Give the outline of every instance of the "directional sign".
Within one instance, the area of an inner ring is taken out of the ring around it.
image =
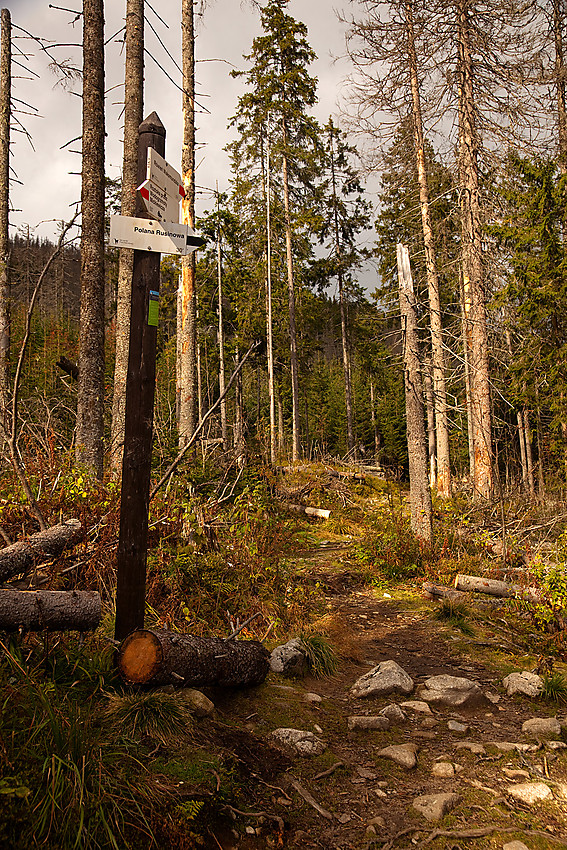
[[[165,222],[179,222],[179,207],[180,195],[174,196],[164,191],[162,188],[151,180],[145,180],[138,188],[148,214],[154,219]]]
[[[110,247],[123,247],[146,251],[182,255],[186,255],[205,245],[205,240],[197,236],[191,228],[187,225],[172,223],[165,224],[155,220],[116,215],[110,217]]]

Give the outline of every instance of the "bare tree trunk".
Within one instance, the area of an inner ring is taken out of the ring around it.
[[[95,591],[26,591],[2,589],[0,593],[0,629],[12,632],[21,628],[26,631],[52,631],[75,630],[83,632],[96,629],[101,620],[101,595]]]
[[[414,290],[407,247],[398,243],[397,254],[400,307],[403,339],[404,375],[406,406],[407,437],[410,483],[411,528],[416,536],[428,542],[432,541],[432,511],[431,492],[429,486],[426,442],[424,422],[423,393],[419,359],[419,345]]]
[[[517,421],[518,435],[520,450],[520,457],[522,476],[522,488],[526,493],[528,490],[528,473],[525,436],[523,414],[521,410],[517,410]]]
[[[81,207],[82,211],[81,252],[81,291],[76,462],[92,471],[98,479],[102,479],[104,455],[104,314],[105,272],[104,262],[105,246],[105,127],[104,104],[104,29],[103,0],[83,0],[83,94],[82,175]]]
[[[266,310],[268,381],[270,444],[270,462],[273,467],[277,459],[276,402],[274,367],[272,290],[271,230],[271,172],[269,127],[266,136],[267,141],[266,148],[266,191],[265,195],[266,209]]]
[[[284,417],[282,396],[280,386],[277,389],[277,401],[278,423],[278,451],[282,454],[284,450],[285,440]]]
[[[533,458],[532,449],[531,430],[529,420],[529,414],[528,410],[524,408],[522,417],[524,429],[524,437],[526,457],[527,481],[529,492],[531,496],[535,496],[535,486],[533,470]]]
[[[126,0],[125,48],[124,134],[121,203],[121,215],[134,217],[136,208],[138,129],[143,120],[144,50],[144,0]],[[110,467],[113,478],[121,475],[123,453],[126,386],[128,362],[131,295],[134,250],[122,248],[119,253],[118,285],[117,292],[115,365],[111,431]]]
[[[217,182],[217,216],[218,220],[217,231],[217,270],[218,292],[218,335],[219,357],[219,393],[222,397],[225,389],[225,362],[224,339],[223,302],[222,256],[220,214],[220,201]],[[228,447],[228,437],[226,403],[226,399],[223,398],[220,405],[221,430],[224,452]]]
[[[476,129],[473,68],[470,50],[470,0],[458,0],[457,8],[458,12],[459,152],[459,172],[461,195],[461,217],[464,287],[470,287],[470,307],[467,327],[468,331],[472,426],[474,449],[474,496],[490,499],[493,491],[492,448],[492,436],[489,371],[484,272],[482,254],[482,230],[480,210],[478,157],[479,141]]]
[[[436,262],[435,243],[430,214],[428,180],[425,159],[425,150],[417,58],[415,47],[412,2],[406,2],[406,17],[408,40],[408,48],[415,151],[419,190],[423,238],[424,242],[429,303],[435,421],[436,456],[437,464],[436,475],[432,479],[440,495],[445,498],[451,498],[451,479],[446,385],[438,272]]]
[[[429,480],[431,489],[435,487],[437,483],[436,442],[435,415],[435,409],[433,383],[431,375],[429,370],[430,364],[427,364],[423,372],[425,392],[427,423],[428,445],[429,469]]]
[[[469,285],[461,277],[461,306],[462,328],[463,354],[465,385],[465,394],[467,418],[467,429],[470,479],[474,484],[475,474],[475,460],[473,430],[473,421],[471,397],[471,386],[469,352],[469,316],[470,306]]]
[[[0,419],[7,427],[10,392],[10,307],[10,265],[9,218],[10,137],[11,85],[11,19],[9,9],[3,8],[0,13],[1,23],[0,68]]]
[[[195,253],[193,252],[181,260],[180,289],[178,299],[177,334],[178,339],[177,382],[179,429],[179,441],[182,448],[195,429],[196,411],[195,399],[197,378],[196,355],[196,300],[195,277]],[[182,203],[182,222],[194,228],[195,224],[195,51],[193,0],[182,0],[182,25],[183,111],[182,177],[185,190],[185,196]]]
[[[543,467],[543,439],[541,423],[541,412],[539,400],[539,388],[536,380],[535,385],[536,407],[536,426],[538,457],[538,497],[541,502],[545,497],[545,483]],[[524,418],[524,423],[526,422],[526,418]],[[525,446],[528,450],[528,445]]]
[[[370,392],[371,414],[371,420],[373,428],[374,440],[374,447],[375,457],[378,458],[380,449],[380,439],[377,422],[375,406],[374,387],[372,379],[370,382]]]
[[[235,386],[235,437],[234,441],[237,466],[241,469],[245,463],[244,415],[244,406],[243,391],[242,372],[240,371],[237,376]],[[236,364],[238,367],[239,359],[239,351],[237,347],[236,354]]]
[[[287,146],[287,127],[284,119],[282,128],[283,134],[283,144],[282,169],[286,248],[288,292],[291,385],[292,391],[292,461],[298,461],[300,456],[299,388],[295,298],[292,247],[292,238],[289,191],[288,167],[286,150]]]

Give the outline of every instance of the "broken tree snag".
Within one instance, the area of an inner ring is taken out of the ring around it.
[[[95,591],[32,591],[0,590],[0,630],[12,631],[22,628],[26,631],[39,631],[46,630],[55,631],[74,630],[83,632],[96,629],[101,620],[101,595]]]
[[[40,559],[57,557],[67,548],[75,545],[80,538],[82,529],[81,521],[75,519],[71,519],[63,523],[32,535],[25,540],[19,541],[0,550],[0,581],[3,581],[9,577],[31,571]]]
[[[330,510],[326,509],[321,509],[313,507],[305,507],[300,505],[289,503],[285,503],[284,506],[288,510],[299,513],[303,513],[309,516],[326,519],[330,518]]]
[[[170,685],[194,685],[211,684],[225,686],[257,685],[264,681],[269,669],[269,653],[259,641],[226,641],[220,638],[208,637],[204,638],[162,630],[151,630],[141,629],[133,632],[123,641],[118,654],[118,668],[124,679],[133,684]]]
[[[540,592],[538,588],[534,587],[524,587],[514,584],[510,584],[504,581],[462,574],[458,574],[455,580],[455,589],[462,591],[467,591],[478,592],[502,598],[510,598],[520,596],[536,600],[540,598]]]
[[[77,364],[72,361],[68,358],[62,355],[59,360],[56,364],[60,369],[70,375],[74,380],[78,380],[79,374],[79,369]]]

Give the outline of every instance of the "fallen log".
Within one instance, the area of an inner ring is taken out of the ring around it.
[[[526,587],[495,579],[490,579],[481,577],[462,574],[458,574],[455,580],[454,585],[456,589],[461,591],[478,592],[502,598],[506,598],[523,597],[535,600],[539,599],[541,595],[540,589],[533,587]]]
[[[0,582],[12,576],[31,571],[40,559],[50,558],[59,556],[66,548],[75,545],[79,540],[82,528],[80,520],[75,519],[70,520],[34,534],[25,540],[21,540],[0,550]]]
[[[95,629],[101,621],[101,595],[95,591],[34,591],[0,590],[0,630],[13,631],[22,628],[26,631],[39,631],[48,630],[52,631],[75,630],[83,632]]]
[[[190,686],[208,684],[227,686],[256,685],[264,681],[269,669],[269,654],[263,645],[257,641],[224,640],[220,638],[208,637],[203,638],[169,631],[140,629],[133,632],[123,641],[118,654],[118,669],[125,680],[133,684],[138,684]]]
[[[468,594],[459,590],[441,585],[437,585],[429,581],[425,581],[422,586],[424,591],[429,597],[444,598],[454,603],[464,601],[470,598]]]
[[[321,509],[313,507],[305,507],[297,504],[289,503],[285,503],[284,507],[289,510],[299,513],[303,513],[310,516],[327,519],[330,517],[330,510],[326,509]]]

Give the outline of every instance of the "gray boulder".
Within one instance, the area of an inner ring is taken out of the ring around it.
[[[289,676],[300,676],[307,672],[307,662],[300,639],[294,638],[286,643],[275,648],[272,652],[270,658],[270,668],[274,672]]]
[[[522,733],[537,740],[548,738],[557,738],[561,733],[561,725],[556,717],[548,717],[544,718],[533,718],[524,722],[522,726]]]
[[[521,694],[533,698],[539,697],[543,689],[543,678],[536,674],[528,671],[522,671],[521,673],[517,672],[513,672],[503,679],[502,683],[506,690],[508,696],[512,696],[516,694]]]
[[[429,821],[440,821],[459,801],[459,795],[455,793],[439,793],[437,794],[423,795],[413,800],[412,806]]]
[[[308,731],[289,728],[278,728],[272,732],[272,736],[285,748],[305,757],[319,755],[325,751],[327,744],[314,734]]]
[[[394,693],[408,694],[412,692],[414,684],[410,676],[394,660],[389,660],[380,663],[357,680],[351,688],[351,692],[354,697],[382,696]]]
[[[472,680],[462,677],[456,677],[448,675],[437,675],[426,680],[418,694],[421,699],[431,704],[462,708],[474,708],[487,705],[488,701],[477,683]]]

